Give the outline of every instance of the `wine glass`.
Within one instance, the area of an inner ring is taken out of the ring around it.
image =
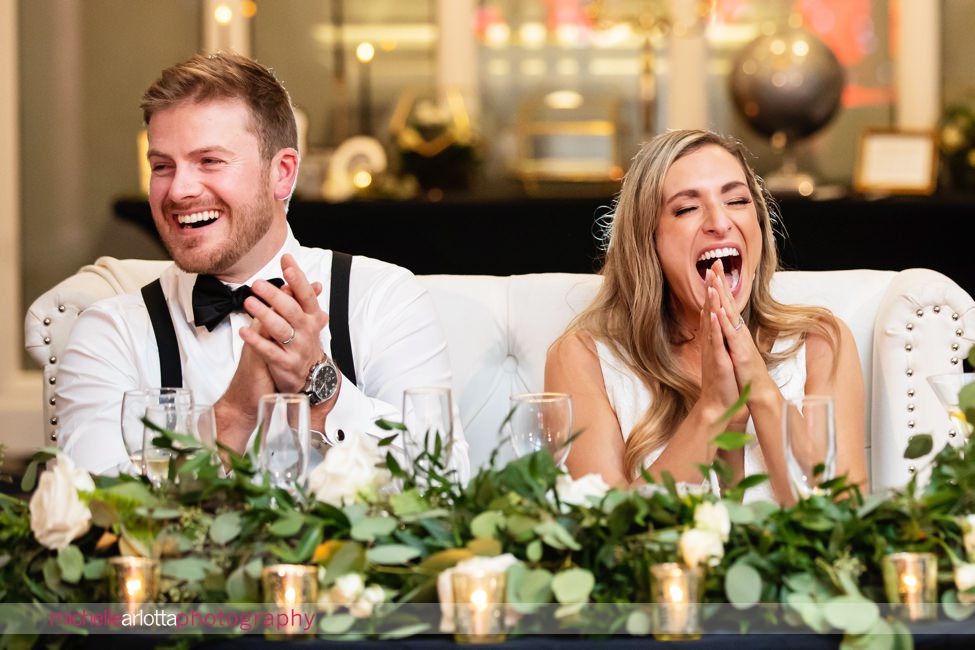
[[[834,478],[836,469],[836,440],[834,402],[832,396],[808,395],[803,398],[787,402],[783,411],[783,426],[784,448],[788,474],[793,494],[797,499],[806,498],[821,493],[820,484]]]
[[[307,394],[274,393],[262,396],[259,401],[258,416],[258,434],[261,438],[259,449],[259,468],[269,475],[271,484],[294,494],[297,486],[303,484],[306,477],[310,446],[310,408]]]
[[[975,381],[975,373],[969,372],[965,373],[951,373],[935,375],[927,377],[927,381],[935,393],[948,414],[951,421],[955,427],[957,432],[963,434],[966,438],[972,433],[973,427],[967,420],[959,405],[959,393],[964,386]]]
[[[450,458],[453,440],[453,411],[451,389],[444,387],[418,387],[405,390],[403,398],[403,423],[406,429],[403,441],[403,448],[408,462],[415,468],[424,453],[433,454],[438,442],[441,448],[440,459],[445,466]]]
[[[572,406],[570,394],[544,392],[515,394],[511,396],[511,413],[508,424],[511,443],[517,456],[522,457],[541,450],[547,450],[557,466],[563,466],[570,449],[570,437],[572,433]]]
[[[186,388],[162,387],[164,388],[137,389],[126,391],[123,396],[121,411],[121,427],[124,445],[132,463],[139,472],[152,478],[144,453],[145,441],[148,429],[151,438],[156,433],[145,426],[143,422],[149,408],[170,405],[186,414],[193,405],[192,392]],[[173,430],[168,424],[174,425],[179,411],[174,411],[169,417],[157,415],[153,422],[160,422],[162,427]],[[158,468],[158,462],[153,466]]]

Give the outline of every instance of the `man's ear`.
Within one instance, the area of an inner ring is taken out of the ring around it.
[[[296,184],[299,165],[299,153],[293,148],[283,148],[276,153],[270,164],[275,200],[285,200],[290,197]]]

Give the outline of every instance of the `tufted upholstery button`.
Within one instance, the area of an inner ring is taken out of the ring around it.
[[[941,309],[941,307],[936,305],[932,309],[935,314],[940,313]]]
[[[43,324],[46,325],[50,325],[52,321],[51,320],[49,317],[47,317],[43,320]]]
[[[911,403],[907,405],[907,408],[908,412],[914,412],[915,408],[916,408],[914,404],[912,403]]]
[[[905,345],[905,350],[909,352],[912,351],[913,347],[912,344],[909,343]]]
[[[907,392],[907,396],[909,397],[913,397],[915,395],[915,391],[913,388],[909,388]]]
[[[49,404],[51,405],[55,405],[56,403],[56,398],[52,396],[49,400]]]
[[[53,376],[48,379],[49,384],[53,385],[56,384],[56,377]]]
[[[56,416],[55,416],[51,418],[50,419],[49,421],[51,425],[57,425],[58,421],[58,417]]]
[[[956,357],[952,357],[949,362],[953,365],[957,365],[959,361],[960,360]]]
[[[49,337],[44,337],[43,340],[44,344],[50,344],[51,342],[51,338]]]
[[[953,351],[957,351],[959,348],[959,344],[957,343],[952,343],[951,346],[951,350]]]
[[[509,355],[502,361],[501,366],[502,370],[508,373],[513,373],[517,370],[518,366],[518,362],[517,358],[513,355]]]
[[[911,370],[910,368],[906,370],[906,375],[909,377],[913,376],[914,372],[912,368]]]
[[[65,308],[66,309],[64,305],[59,305],[58,307],[58,311],[62,313],[65,312]]]
[[[957,321],[959,318],[959,314],[955,313],[953,313],[951,317],[953,319],[951,320]]]
[[[53,441],[57,441],[57,433],[56,431],[52,431],[52,432],[50,435],[50,440]]]
[[[57,363],[57,357],[52,355],[49,359],[49,363],[53,364]]]
[[[906,328],[908,331],[912,331],[914,329],[914,325],[911,323],[907,323]]]
[[[909,420],[907,424],[907,425],[909,429],[913,429],[915,426],[915,421],[913,420]]]
[[[963,334],[963,330],[959,328],[955,330],[955,335],[959,337],[961,337]]]
[[[923,317],[924,314],[923,309],[917,309],[916,312],[915,311],[917,317],[919,318]]]

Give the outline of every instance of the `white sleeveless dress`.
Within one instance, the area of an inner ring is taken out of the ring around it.
[[[642,382],[629,371],[607,345],[597,341],[596,346],[607,394],[618,420],[624,441],[628,438],[634,427],[651,406],[650,394]],[[786,400],[800,399],[804,396],[806,376],[805,346],[803,343],[794,356],[775,367],[769,374]],[[766,473],[766,467],[757,438],[746,446],[744,452],[744,475]],[[766,482],[747,490],[744,498],[746,502],[761,500],[775,501],[770,483]],[[664,450],[663,445],[648,454],[644,461],[644,466],[650,466]],[[779,339],[773,347],[773,351],[778,352],[786,349],[793,344],[794,339]],[[754,425],[750,417],[745,428],[748,433],[755,434]],[[717,490],[716,482],[712,476],[712,489]]]

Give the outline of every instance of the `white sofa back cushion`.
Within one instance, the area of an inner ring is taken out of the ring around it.
[[[901,272],[861,270],[822,272],[779,272],[775,277],[772,290],[779,300],[790,303],[820,305],[830,309],[850,326],[858,345],[866,390],[866,443],[873,490],[902,484],[926,462],[904,460],[903,451],[911,434],[924,432],[934,433],[936,449],[961,437],[952,437],[950,421],[925,380],[928,375],[960,371],[975,334],[975,312],[972,298],[947,277],[928,269],[913,269]],[[601,280],[599,276],[555,273],[501,277],[440,275],[418,276],[421,283],[430,291],[446,332],[453,370],[455,394],[475,468],[484,464],[501,438],[500,427],[508,411],[511,393],[542,390],[546,350],[571,320],[594,296]],[[160,274],[167,262],[102,258],[39,297],[29,309],[25,324],[26,348],[44,369],[45,416],[55,431],[53,389],[60,353],[77,313],[99,298],[137,289]],[[501,459],[510,458],[510,449],[502,448]]]

